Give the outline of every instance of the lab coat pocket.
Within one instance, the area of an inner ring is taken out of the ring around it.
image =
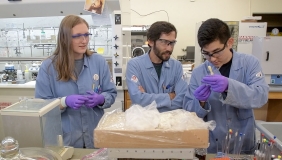
[[[92,87],[91,85],[92,91],[97,93],[98,89],[100,85],[99,86],[99,81],[96,80],[92,82]]]
[[[237,113],[238,117],[239,120],[243,120],[253,117],[253,110],[251,109],[238,109]]]

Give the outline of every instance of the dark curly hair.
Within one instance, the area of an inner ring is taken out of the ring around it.
[[[150,27],[147,32],[147,40],[153,41],[156,42],[160,37],[162,33],[168,34],[169,33],[173,31],[175,31],[177,37],[177,31],[174,25],[168,22],[164,21],[158,21],[154,23],[153,23]],[[149,47],[151,47],[150,44]]]
[[[231,34],[228,25],[224,22],[218,19],[212,18],[210,19],[209,19],[204,22],[203,22],[198,31],[198,33],[197,37],[199,46],[202,48],[207,45],[213,42],[214,41],[218,40],[223,44],[227,42],[227,41],[231,36]]]

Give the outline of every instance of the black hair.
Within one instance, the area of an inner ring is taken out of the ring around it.
[[[197,37],[200,48],[202,48],[207,45],[217,40],[218,40],[223,44],[227,42],[227,41],[231,36],[231,34],[229,28],[227,24],[221,20],[213,18],[209,19],[204,22],[203,22],[198,31]]]
[[[153,41],[156,42],[160,37],[162,33],[168,34],[169,33],[173,31],[175,31],[177,37],[177,31],[174,25],[168,22],[164,21],[158,21],[154,23],[153,23],[150,27],[147,32],[147,40]],[[151,47],[150,44],[149,47]]]

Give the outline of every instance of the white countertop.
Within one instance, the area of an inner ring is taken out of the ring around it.
[[[32,81],[22,84],[12,84],[4,83],[0,83],[0,88],[35,88],[35,85],[36,81]]]
[[[275,86],[271,85],[270,87],[269,85],[269,92],[282,92],[282,86]]]
[[[18,84],[4,83],[0,83],[0,88],[22,88],[20,89],[24,88],[28,88],[31,89],[33,88],[34,90],[36,81],[31,81],[23,84]],[[122,87],[118,86],[117,85],[117,90],[123,90],[127,89],[126,83],[125,86]]]

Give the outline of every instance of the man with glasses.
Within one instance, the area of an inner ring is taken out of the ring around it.
[[[150,104],[155,100],[157,104],[157,109],[161,112],[173,110],[182,108],[183,98],[187,89],[187,83],[182,79],[183,73],[182,65],[179,61],[170,58],[173,51],[174,46],[176,43],[177,32],[175,26],[168,22],[159,21],[152,24],[147,33],[147,38],[150,49],[148,53],[130,60],[127,65],[126,76],[126,80],[130,97],[133,104],[138,104],[144,107]]]
[[[218,19],[209,19],[200,26],[197,37],[202,54],[207,60],[198,67],[193,70],[188,90],[185,95],[183,104],[183,108],[188,111],[195,112],[198,116],[206,121],[216,120],[216,128],[210,132],[209,137],[210,144],[208,149],[208,153],[215,153],[222,150],[226,153],[238,154],[239,152],[247,154],[252,154],[255,148],[255,120],[252,108],[259,108],[266,104],[268,97],[268,92],[269,88],[265,81],[262,69],[257,58],[249,54],[239,53],[232,49],[233,41],[231,37],[230,31],[226,23]]]

